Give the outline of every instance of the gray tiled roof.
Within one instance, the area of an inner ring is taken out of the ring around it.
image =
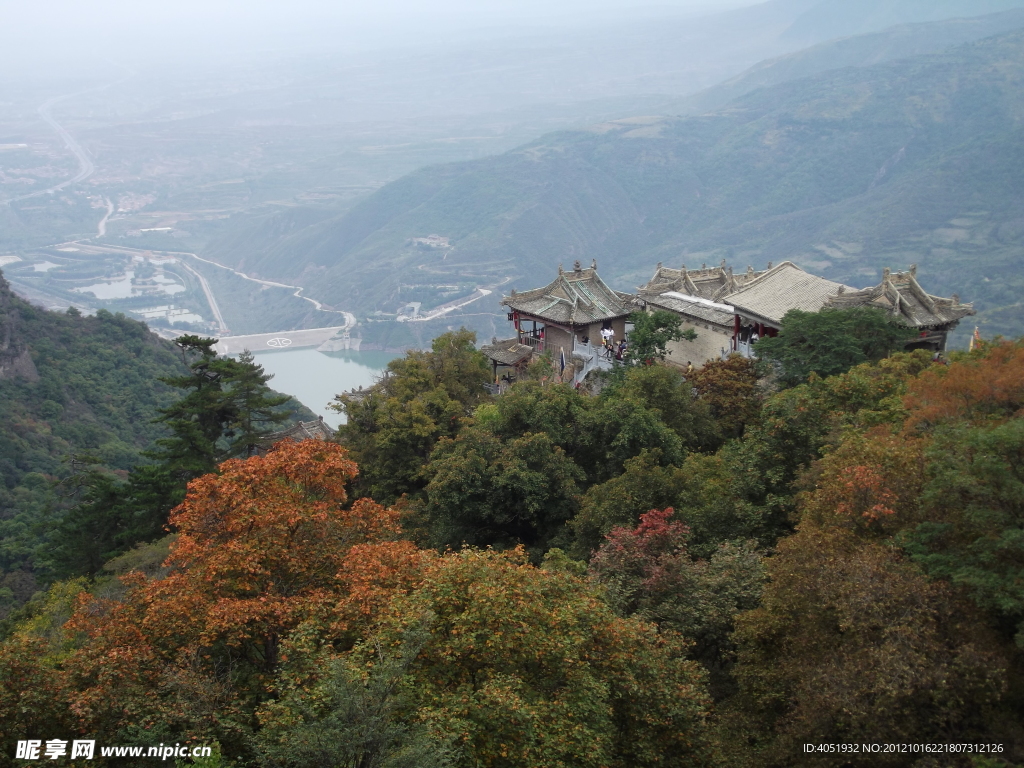
[[[315,421],[301,422],[287,429],[269,434],[261,441],[261,445],[268,448],[275,443],[285,439],[300,441],[309,439],[328,440],[334,437],[334,431],[321,419]]]
[[[666,267],[659,263],[653,276],[647,284],[639,288],[639,295],[645,299],[652,294],[661,294],[671,291],[699,297],[718,302],[763,273],[754,271],[749,265],[746,272],[735,273],[723,261],[720,266],[708,268],[705,263],[700,269],[687,269],[685,265],[678,269]]]
[[[480,351],[490,359],[504,365],[513,366],[530,357],[534,349],[528,345],[520,344],[516,338],[504,340],[494,340],[491,344],[481,346]]]
[[[848,308],[860,306],[871,306],[883,309],[899,319],[905,325],[916,328],[937,327],[954,324],[964,317],[977,314],[970,303],[961,303],[956,295],[951,298],[931,296],[924,291],[916,280],[916,267],[912,266],[908,272],[891,273],[887,268],[884,272],[882,282],[876,286],[858,291],[845,291],[828,299],[826,306],[836,308]]]
[[[634,311],[634,295],[611,290],[599,277],[595,265],[588,269],[576,268],[570,272],[559,271],[557,279],[545,287],[519,293],[515,292],[502,300],[502,304],[523,314],[530,315],[554,323],[579,326],[625,316]]]
[[[658,308],[662,308],[722,326],[732,326],[734,321],[734,313],[711,306],[705,303],[692,300],[676,292],[672,291],[665,293],[644,297],[648,304]]]
[[[814,312],[823,308],[830,297],[837,295],[842,290],[855,290],[838,283],[810,274],[791,262],[785,261],[768,270],[723,299],[735,306],[740,314],[746,312],[778,324],[789,310],[793,309]]]

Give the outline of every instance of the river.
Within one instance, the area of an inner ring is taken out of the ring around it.
[[[381,374],[388,362],[400,355],[379,351],[368,351],[323,353],[311,348],[254,353],[255,362],[275,377],[268,384],[272,389],[294,397],[324,419],[331,426],[336,428],[344,419],[343,415],[325,407],[342,391],[371,385]]]

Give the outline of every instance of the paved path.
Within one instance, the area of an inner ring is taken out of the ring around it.
[[[330,327],[238,336],[221,337],[215,348],[218,353],[227,355],[236,354],[246,349],[253,352],[297,348],[317,347],[337,334],[346,330],[348,325]]]

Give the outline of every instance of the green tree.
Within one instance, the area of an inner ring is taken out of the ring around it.
[[[653,312],[635,312],[629,316],[629,321],[633,324],[633,328],[629,333],[625,361],[631,365],[649,365],[656,361],[664,360],[667,354],[667,346],[671,341],[687,340],[692,341],[698,337],[694,329],[681,330],[682,317],[666,310],[657,310]]]
[[[145,454],[171,475],[184,483],[191,479],[213,471],[225,451],[218,445],[229,426],[238,418],[236,405],[225,393],[226,386],[238,365],[233,361],[218,357],[213,348],[217,340],[186,334],[175,341],[189,370],[187,375],[165,378],[164,383],[183,391],[183,396],[173,404],[161,410],[157,422],[164,425],[171,434],[156,441],[158,448]]]
[[[106,561],[125,550],[125,534],[134,527],[130,509],[126,505],[126,484],[110,473],[94,468],[84,473],[80,480],[83,489],[80,501],[59,522],[53,535],[52,556],[49,560],[50,569],[56,576],[65,578],[80,575],[96,575]],[[134,538],[130,532],[128,538]]]
[[[976,603],[994,616],[1015,638],[1017,647],[1024,649],[1024,421],[1014,419],[993,427],[962,427],[944,431],[924,453],[928,464],[928,478],[922,493],[922,516],[927,520],[902,536],[903,544],[929,575],[966,589]]]
[[[858,364],[877,361],[902,348],[905,343],[916,336],[916,331],[898,324],[879,309],[860,307],[847,309],[824,309],[818,312],[809,312],[793,309],[784,314],[778,336],[761,338],[754,347],[760,358],[778,364],[783,382],[791,386],[805,382],[812,372],[823,378],[843,373]]]
[[[601,482],[619,475],[624,471],[626,461],[640,454],[643,450],[657,449],[664,464],[680,464],[685,453],[681,438],[661,420],[658,414],[634,399],[608,397],[597,399],[587,426],[591,436],[592,444],[588,463],[585,467],[592,482]]]
[[[591,428],[594,399],[569,386],[543,386],[535,380],[516,384],[495,400],[493,408],[480,412],[489,430],[506,441],[528,433],[544,433],[571,458],[586,470],[594,465],[594,435]]]
[[[226,396],[234,416],[227,426],[226,434],[228,441],[225,457],[248,457],[254,454],[263,439],[283,422],[288,420],[290,414],[281,408],[291,400],[291,396],[274,394],[266,384],[274,376],[266,374],[262,366],[255,363],[253,354],[246,349],[239,356],[235,365],[230,368],[226,380],[229,386]]]
[[[585,485],[602,482],[621,473],[626,460],[638,455],[645,449],[659,449],[662,463],[678,463],[684,454],[683,439],[660,418],[659,412],[648,407],[640,396],[617,396],[593,397],[564,385],[543,386],[537,382],[521,382],[512,387],[502,396],[475,412],[473,420],[507,442],[527,434],[544,434],[586,473]],[[650,397],[671,412],[681,393],[677,385],[683,383],[671,379],[665,387],[651,386]],[[684,434],[700,436],[698,425],[705,426],[708,422],[701,422],[702,407],[698,406],[691,413],[674,414]]]
[[[693,386],[677,369],[667,366],[654,366],[640,366],[626,369],[623,375],[602,392],[602,401],[628,398],[640,403],[654,414],[679,437],[684,448],[691,450],[712,450],[720,441],[720,430],[707,403],[698,398]]]
[[[332,407],[346,415],[346,422],[338,429],[338,441],[350,450],[362,470],[355,484],[359,492],[391,504],[404,494],[420,492],[425,484],[421,472],[438,440],[456,435],[474,408],[488,396],[482,386],[491,380],[486,358],[474,348],[475,334],[463,329],[443,334],[434,340],[430,351],[411,351],[404,357],[391,361],[384,376],[366,395],[358,397],[340,396]]]
[[[286,694],[260,712],[261,726],[258,741],[263,758],[272,765],[296,768],[445,768],[454,765],[450,746],[431,733],[424,724],[411,719],[408,669],[419,653],[426,638],[414,629],[402,641],[397,649],[379,647],[376,662],[369,670],[357,668],[351,658],[324,661],[328,673],[314,686],[288,685]]]
[[[423,473],[430,479],[425,490],[424,510],[430,522],[436,545],[458,546],[462,544],[510,546],[523,543],[538,556],[556,541],[565,537],[565,524],[575,514],[579,504],[579,484],[586,479],[581,469],[544,433],[528,434],[506,441],[483,429],[470,426],[453,439],[441,439]]]

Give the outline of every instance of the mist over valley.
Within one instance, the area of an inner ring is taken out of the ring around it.
[[[507,332],[502,292],[528,288],[562,263],[598,258],[602,275],[620,290],[644,283],[656,263],[763,265],[788,259],[831,279],[868,286],[886,266],[918,265],[933,291],[970,297],[987,332],[1009,334],[1024,328],[1018,305],[1019,193],[1014,174],[1020,38],[1024,12],[1014,1],[866,3],[855,12],[835,0],[774,0],[749,7],[682,6],[631,14],[608,5],[588,20],[534,14],[532,26],[498,14],[489,25],[469,14],[461,26],[440,17],[417,35],[397,26],[392,40],[308,35],[304,52],[282,32],[260,52],[224,31],[225,47],[203,46],[215,24],[175,52],[169,32],[146,53],[128,36],[107,58],[85,57],[79,69],[37,65],[4,80],[0,129],[0,266],[16,290],[41,303],[131,312],[156,326],[234,335],[334,325],[346,311],[355,318],[351,333],[369,349],[423,347],[442,330],[466,324],[484,339]],[[128,294],[97,293],[89,287],[121,280]]]

